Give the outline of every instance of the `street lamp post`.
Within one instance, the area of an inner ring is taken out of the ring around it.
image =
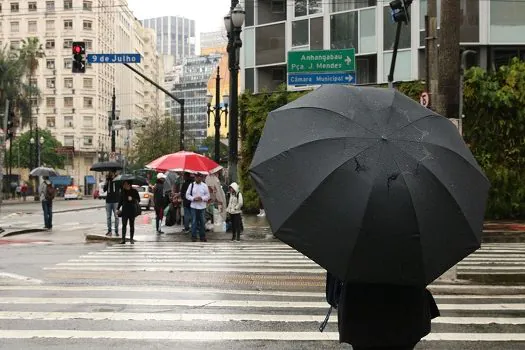
[[[245,12],[240,4],[238,0],[231,0],[230,12],[224,18],[228,39],[228,44],[227,48],[228,54],[228,62],[230,73],[230,114],[229,137],[229,156],[228,160],[229,178],[229,182],[237,181],[238,144],[238,77],[239,69],[240,49],[243,45],[240,37],[245,18]]]
[[[120,116],[120,110],[116,109],[115,100],[114,101],[115,96],[113,94],[112,110],[108,112],[108,123],[110,131],[111,141],[111,152],[114,153],[116,152],[116,131],[114,127],[114,121],[119,120]]]
[[[41,149],[43,144],[45,140],[43,136],[40,136],[39,141],[40,142],[36,143],[35,138],[31,137],[30,142],[31,145],[36,147],[37,155],[36,153],[37,163],[37,167],[41,166]],[[38,126],[35,131],[38,135]]]
[[[223,98],[224,108],[221,108],[220,101],[220,70],[218,66],[217,70],[216,83],[215,106],[214,108],[211,107],[211,103],[214,95],[208,94],[207,97],[207,105],[208,125],[209,128],[210,124],[210,114],[214,114],[215,139],[214,148],[214,158],[215,162],[220,163],[220,138],[221,116],[222,112],[226,113],[225,114],[225,124],[227,127],[229,96],[224,94]]]

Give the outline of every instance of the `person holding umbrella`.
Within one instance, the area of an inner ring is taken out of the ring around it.
[[[154,206],[156,217],[156,232],[159,234],[163,233],[160,228],[162,221],[163,217],[163,213],[166,203],[164,193],[164,184],[166,177],[163,173],[157,174],[156,184],[154,188]]]
[[[122,216],[122,237],[121,244],[126,244],[126,234],[128,222],[130,229],[130,243],[134,245],[134,233],[135,229],[134,225],[137,214],[137,207],[140,201],[140,197],[138,191],[132,187],[132,181],[128,180],[124,180],[122,184],[122,190],[120,198],[117,209],[118,216]]]
[[[112,215],[114,216],[114,220],[115,236],[118,237],[119,235],[118,230],[119,224],[119,220],[117,214],[117,206],[119,202],[120,191],[120,187],[114,182],[115,175],[115,171],[109,171],[107,176],[106,181],[103,187],[104,192],[106,192],[106,204],[107,226],[107,231],[106,236],[112,236],[111,224],[112,226]]]
[[[51,182],[48,176],[43,176],[43,180],[39,188],[39,196],[41,200],[43,211],[45,225],[45,229],[50,230],[52,229],[53,205],[53,201],[56,195],[56,191]]]
[[[199,228],[200,242],[207,242],[205,234],[205,212],[210,195],[207,185],[203,181],[203,174],[197,173],[195,176],[195,182],[190,185],[186,193],[186,198],[191,202],[192,224],[192,241],[197,242],[197,228]]]

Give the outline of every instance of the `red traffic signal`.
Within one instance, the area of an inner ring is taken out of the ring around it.
[[[73,42],[72,47],[72,53],[75,54],[84,54],[85,52],[85,42]]]
[[[85,73],[86,63],[86,57],[84,56],[86,53],[86,49],[85,42],[73,42],[72,45],[73,60],[72,71],[74,73]]]

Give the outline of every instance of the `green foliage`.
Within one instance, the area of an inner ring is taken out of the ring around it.
[[[470,146],[474,155],[488,176],[491,184],[490,196],[487,211],[488,218],[525,218],[525,139],[524,135],[525,127],[525,62],[514,59],[509,66],[501,67],[497,72],[488,72],[478,67],[472,68],[466,72],[464,93],[465,101],[465,117],[463,127],[466,141]]]
[[[292,101],[305,94],[310,91],[300,92],[288,92],[285,85],[280,85],[273,93],[263,92],[258,94],[254,94],[247,92],[240,96],[239,102],[240,114],[243,121],[241,132],[242,137],[240,171],[240,181],[243,193],[244,205],[244,211],[252,213],[257,212],[259,208],[259,199],[248,173],[249,168],[258,143],[261,136],[268,113]]]
[[[179,151],[179,127],[173,118],[158,113],[148,118],[145,127],[138,131],[135,143],[130,158],[134,169],[140,169],[152,161],[164,155]]]
[[[39,129],[39,139],[41,136],[44,140],[44,142],[41,146],[41,164],[56,169],[63,169],[65,157],[62,155],[57,153],[56,149],[62,146],[60,142],[55,138],[53,136],[49,130],[45,130]],[[29,132],[25,132],[14,139],[12,145],[11,144],[12,151],[7,153],[6,163],[14,168],[18,167],[19,163],[21,168],[30,168],[29,159],[29,149],[31,136]],[[9,153],[13,154],[11,158],[9,158]],[[35,159],[37,155],[33,155],[33,159]],[[33,146],[33,152],[35,152],[35,148]]]

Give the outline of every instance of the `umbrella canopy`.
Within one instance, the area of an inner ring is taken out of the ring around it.
[[[251,166],[250,173],[261,198],[274,234],[279,238],[343,280],[366,283],[388,283],[406,285],[427,285],[459,261],[480,247],[483,218],[490,184],[453,124],[446,118],[440,116],[393,89],[326,86],[270,113]]]
[[[35,168],[30,172],[30,176],[40,177],[41,176],[48,176],[46,177],[53,176],[58,176],[59,174],[54,169],[45,167],[36,167],[38,168]]]
[[[176,153],[165,155],[153,161],[145,166],[148,168],[163,172],[167,171],[195,173],[199,172],[205,174],[213,173],[223,168],[212,160],[202,155],[192,152],[180,151]]]
[[[112,181],[117,182],[121,182],[128,181],[132,182],[132,184],[141,186],[145,185],[149,185],[147,179],[141,176],[129,174],[122,174],[118,176]]]
[[[113,171],[122,170],[123,166],[118,162],[109,161],[107,162],[100,162],[93,164],[91,168],[89,169],[92,171],[98,172]]]

